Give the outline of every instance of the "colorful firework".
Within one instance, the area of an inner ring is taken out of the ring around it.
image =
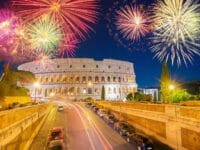
[[[50,18],[50,17],[47,17],[47,16],[40,19],[31,25],[27,28],[27,33],[29,37],[28,41],[30,42],[32,49],[36,51],[40,50],[44,52],[51,51],[55,51],[56,49],[59,45],[60,40],[62,37],[62,35],[59,26],[57,26],[57,23],[52,21]]]
[[[199,49],[200,45],[199,41],[200,41],[199,37],[200,33],[200,12],[199,14],[200,5],[190,0],[182,1],[184,0],[162,0],[157,3],[154,8],[154,13],[155,11],[154,18],[155,30],[153,33],[153,43],[152,50],[155,54],[155,57],[162,61],[169,61],[173,64],[176,62],[179,67],[183,61],[186,66],[188,62],[192,63],[193,55],[200,55],[200,51]]]
[[[27,22],[34,21],[38,19],[42,16],[45,15],[52,16],[53,21],[58,22],[63,32],[65,33],[64,38],[68,38],[67,34],[73,34],[75,39],[76,38],[85,39],[85,38],[88,33],[88,31],[92,30],[91,26],[89,25],[96,23],[97,15],[97,8],[98,8],[96,0],[72,0],[74,1],[68,0],[12,0],[12,3],[14,7],[16,12]]]
[[[63,45],[61,45],[60,49],[59,47],[58,55],[62,57],[74,57],[75,55],[75,49],[76,49],[78,44],[79,44],[78,40],[73,38],[66,38],[62,41]]]
[[[11,40],[9,39],[13,37],[15,33],[12,31],[19,25],[18,22],[17,17],[15,17],[13,12],[8,9],[0,9],[0,40],[4,40],[5,42]]]
[[[129,40],[136,41],[140,39],[140,37],[142,37],[146,35],[150,30],[150,23],[151,23],[150,19],[147,15],[145,11],[144,11],[139,7],[131,5],[121,8],[118,12],[117,10],[116,25],[117,29],[123,34],[123,37],[128,39]]]
[[[27,57],[26,52],[23,51],[27,48],[26,45],[26,40],[24,31],[21,25],[20,21],[14,14],[11,10],[7,9],[1,9],[0,12],[0,57],[5,61],[11,63],[17,63],[22,62],[27,60]]]
[[[43,70],[45,69],[47,71],[53,71],[55,63],[52,58],[54,58],[54,57],[53,53],[49,53],[47,52],[45,53],[41,51],[36,52],[38,53],[34,53],[34,58],[35,66],[39,67],[42,71]]]
[[[106,19],[108,22],[107,26],[109,33],[118,43],[120,45],[131,51],[134,49],[135,50],[145,50],[143,47],[145,41],[145,37],[147,37],[149,32],[152,30],[152,25],[151,16],[149,12],[148,14],[149,8],[149,7],[145,5],[140,3],[136,3],[136,1],[124,0],[126,1],[118,1],[114,2],[113,6],[109,9],[109,13],[106,15]]]

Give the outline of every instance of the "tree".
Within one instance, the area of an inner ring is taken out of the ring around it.
[[[142,101],[143,99],[143,94],[139,93],[141,92],[136,92],[134,95],[134,99],[138,101]]]
[[[170,76],[167,64],[168,63],[164,62],[162,64],[162,71],[160,80],[161,88],[161,100],[164,102],[168,103],[170,98],[170,93],[169,89],[170,81]]]
[[[101,95],[101,100],[105,100],[105,88],[106,87],[102,86]]]
[[[133,93],[129,93],[126,98],[128,100],[126,101],[130,101],[134,100],[134,94]]]
[[[1,81],[0,82],[0,98],[2,98],[6,96],[26,96],[28,93],[28,89],[21,87],[20,87],[18,83],[25,83],[29,82],[29,83],[34,81],[35,79],[34,75],[30,72],[22,71],[14,71],[11,69],[9,64],[6,64],[4,68],[4,74]]]

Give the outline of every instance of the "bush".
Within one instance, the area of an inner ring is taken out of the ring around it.
[[[134,94],[133,93],[129,93],[126,98],[128,100],[126,101],[130,101],[134,100]]]
[[[93,101],[93,98],[92,97],[88,97],[84,100],[87,102],[89,102]]]
[[[186,90],[182,89],[177,89],[171,94],[171,98],[173,102],[178,103],[182,101],[190,100],[192,97],[190,94],[188,94]]]
[[[143,101],[148,102],[152,101],[152,95],[150,94],[142,94],[138,92],[136,92],[134,96],[134,99],[138,101]]]

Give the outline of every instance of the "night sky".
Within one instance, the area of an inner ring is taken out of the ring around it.
[[[135,70],[137,82],[140,87],[159,86],[159,80],[161,72],[161,64],[157,59],[153,59],[153,55],[147,45],[147,44],[143,43],[141,47],[137,48],[140,50],[134,50],[134,47],[131,51],[118,44],[108,33],[107,24],[105,17],[108,12],[108,10],[116,0],[100,0],[100,12],[99,19],[97,24],[93,26],[94,30],[95,31],[91,32],[86,40],[80,44],[76,52],[76,57],[86,58],[94,58],[100,60],[106,58],[123,60],[133,62]],[[189,64],[186,68],[183,64],[181,67],[173,66],[169,64],[170,68],[171,74],[172,79],[180,81],[200,80],[200,57],[196,56],[194,59],[193,64]],[[7,0],[0,0],[0,6],[4,8],[7,4]]]

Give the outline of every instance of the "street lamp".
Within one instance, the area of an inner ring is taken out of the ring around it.
[[[92,87],[93,85],[93,84],[90,80],[88,83],[88,87]]]
[[[172,91],[175,89],[175,86],[172,84],[169,85],[169,90]]]
[[[35,92],[35,96],[34,94],[35,98],[35,103],[36,101],[36,94],[37,90],[40,86],[40,83],[39,82],[35,82],[34,84]]]

